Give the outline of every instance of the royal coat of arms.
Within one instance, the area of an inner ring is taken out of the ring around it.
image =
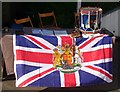
[[[74,72],[78,70],[80,70],[81,66],[82,68],[83,57],[81,52],[79,48],[78,50],[78,47],[74,45],[72,46],[71,46],[67,43],[66,42],[65,46],[58,46],[54,49],[52,50],[54,51],[53,55],[53,59],[51,60],[53,60],[53,64],[54,68],[55,68],[61,71],[62,72],[66,73],[70,73]]]

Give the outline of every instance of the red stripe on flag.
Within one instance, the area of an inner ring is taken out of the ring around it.
[[[69,36],[61,36],[62,43],[62,47],[63,45],[64,47],[67,42],[71,47],[73,44],[73,39]]]
[[[68,73],[70,74],[65,73],[64,75],[65,87],[71,87],[76,86],[76,82],[75,73]]]
[[[89,62],[101,59],[112,58],[112,48],[104,48],[106,49],[101,49],[93,51],[88,52],[84,52],[82,53],[84,60],[83,62]]]
[[[106,72],[101,69],[91,66],[86,66],[86,67],[99,72],[102,74],[103,74],[111,79],[113,78],[110,74]]]
[[[20,84],[19,83],[18,87],[22,87],[31,81],[37,78],[42,76],[47,73],[55,69],[53,68],[51,68],[45,71],[35,75],[29,78]]]
[[[102,35],[95,37],[90,39],[80,46],[79,49],[82,49],[83,48],[91,42],[97,38],[104,36]]]
[[[43,44],[39,41],[38,41],[34,38],[29,36],[25,36],[27,37],[42,47],[46,49],[50,49],[48,45],[48,47]]]
[[[33,52],[21,50],[16,50],[16,59],[19,60],[23,60],[31,62],[43,63],[52,64],[53,63],[52,60],[52,54],[48,53],[47,53]]]

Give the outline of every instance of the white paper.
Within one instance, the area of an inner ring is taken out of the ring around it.
[[[68,35],[66,30],[54,30],[54,32],[56,36],[61,35],[69,36]]]
[[[53,36],[54,35],[53,30],[43,29],[42,30],[43,35],[48,35]]]
[[[42,29],[32,29],[32,33],[35,34],[42,34],[43,35],[42,31],[40,30]]]

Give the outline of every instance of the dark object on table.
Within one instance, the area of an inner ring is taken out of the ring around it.
[[[6,67],[5,62],[2,54],[2,61],[3,73],[2,78],[5,78],[7,75]]]
[[[2,36],[7,35],[11,35],[15,34],[22,35],[26,32],[23,31],[23,27],[25,27],[21,24],[12,24],[7,27],[4,27],[2,30]]]
[[[12,24],[9,26],[9,29],[23,29],[24,25],[22,24],[14,24],[16,23]]]
[[[11,80],[15,80],[16,78],[15,79],[15,74],[9,74],[11,75],[7,75],[4,79],[3,77],[2,81]]]
[[[14,33],[18,35],[23,35],[24,34],[23,27],[24,27],[23,24],[13,24],[9,26],[9,28],[11,31],[14,30]]]
[[[114,34],[105,28],[103,28],[100,30],[100,34],[107,34],[112,37],[113,35],[114,37]]]
[[[82,37],[82,33],[80,29],[76,26],[72,33],[71,34],[72,37]]]
[[[16,29],[15,34],[20,35],[24,35],[24,31],[22,30],[17,30]]]

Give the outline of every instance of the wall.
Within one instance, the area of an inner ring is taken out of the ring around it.
[[[11,15],[10,10],[10,3],[5,3],[3,4],[2,2],[2,26],[5,26],[10,23],[11,18],[10,15]]]
[[[120,28],[119,24],[120,26],[120,21],[119,23],[120,19],[120,8],[117,9],[113,10],[107,14],[104,15],[102,19],[102,26],[101,24],[102,28],[103,28],[103,27],[107,29],[113,33],[116,35],[114,36],[120,36],[120,31],[119,33]]]
[[[74,27],[74,12],[76,12],[77,4],[77,2],[6,2],[2,3],[2,11],[3,15],[2,13],[3,20],[2,21],[3,27],[6,26],[10,25],[15,22],[13,20],[15,17],[16,19],[23,18],[29,16],[30,16],[35,25],[33,26],[38,27],[39,22],[38,13],[38,12],[40,13],[45,12],[49,12],[54,11],[58,25],[59,26],[62,28],[67,28]]]

